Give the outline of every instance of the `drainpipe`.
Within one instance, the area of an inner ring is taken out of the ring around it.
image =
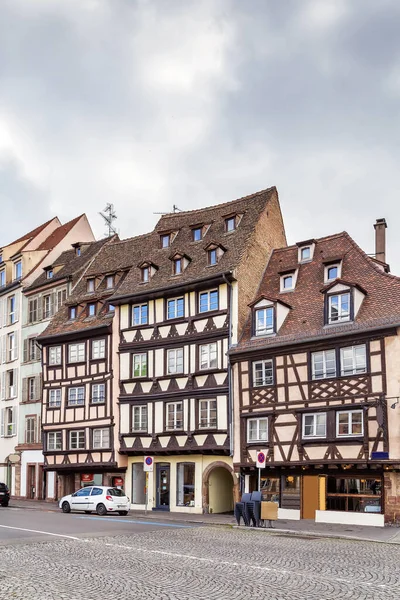
[[[233,417],[232,394],[232,371],[229,353],[231,347],[232,333],[232,312],[233,294],[232,283],[227,279],[226,274],[223,274],[223,279],[227,284],[229,288],[230,299],[229,300],[229,323],[228,346],[227,364],[228,372],[228,422],[230,442],[230,457],[233,457],[233,450],[234,446],[233,441],[234,436]]]

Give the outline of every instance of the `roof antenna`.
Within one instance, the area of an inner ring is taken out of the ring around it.
[[[180,212],[184,212],[178,206],[174,204],[172,213],[170,212],[154,212],[153,214],[165,215]]]
[[[110,203],[107,203],[105,208],[103,212],[99,212],[100,215],[104,220],[108,229],[106,236],[109,237],[117,233],[117,232],[112,222],[118,218],[114,210],[114,205]]]

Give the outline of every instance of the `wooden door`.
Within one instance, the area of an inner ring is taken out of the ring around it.
[[[302,478],[302,497],[301,508],[302,506],[301,517],[304,519],[315,519],[315,511],[319,509],[319,475],[304,475]]]
[[[27,496],[30,500],[35,498],[36,486],[36,472],[35,465],[28,465],[27,482]]]

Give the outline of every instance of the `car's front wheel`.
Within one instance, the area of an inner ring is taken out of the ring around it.
[[[71,509],[70,505],[66,500],[62,505],[62,512],[65,513],[70,513]]]
[[[3,507],[8,507],[8,502],[5,502],[0,505]]]
[[[119,511],[119,515],[123,516],[127,516],[128,515],[128,511]]]
[[[107,510],[104,504],[101,503],[97,505],[96,511],[98,515],[103,516],[107,514]]]

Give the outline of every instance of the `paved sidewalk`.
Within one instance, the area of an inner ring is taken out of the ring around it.
[[[249,529],[255,533],[274,535],[292,535],[341,538],[385,543],[400,544],[400,527],[387,526],[383,527],[375,527],[316,523],[312,520],[291,521],[287,520],[278,520],[273,523],[273,529],[265,528],[246,528],[241,525],[240,529]],[[144,511],[130,510],[130,516],[139,519],[147,520],[170,521],[190,523],[201,523],[207,525],[237,527],[236,521],[232,514],[198,514],[176,513],[156,511]],[[59,511],[58,502],[45,502],[26,500],[10,500],[10,507],[30,510]]]

